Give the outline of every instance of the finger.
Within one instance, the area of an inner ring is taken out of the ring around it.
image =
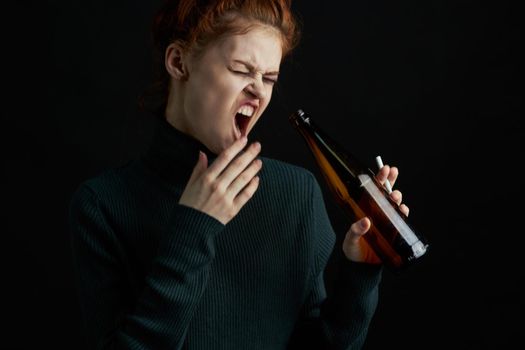
[[[376,175],[377,180],[383,185],[384,185],[390,171],[390,167],[388,165],[384,165],[378,172]]]
[[[396,167],[394,166],[390,168],[390,171],[388,175],[388,179],[392,187],[393,187],[397,179],[399,174],[399,169]]]
[[[357,221],[352,224],[349,231],[350,233],[349,238],[351,242],[356,243],[369,229],[371,225],[371,222],[369,218],[365,217]]]
[[[219,176],[219,180],[222,184],[221,186],[229,187],[234,180],[245,170],[259,153],[261,149],[261,146],[259,142],[254,142],[248,147],[246,151],[231,162],[226,168],[223,173]]]
[[[402,204],[400,205],[400,209],[407,217],[409,214],[409,207],[404,204]]]
[[[208,173],[211,179],[217,178],[222,172],[230,163],[245,146],[248,138],[244,137],[238,140],[237,140],[229,147],[222,152],[209,167],[209,171]]]
[[[250,165],[234,180],[228,188],[227,193],[234,199],[242,189],[252,180],[262,167],[262,161],[259,159],[255,159],[257,160],[252,161]]]
[[[400,205],[402,201],[402,193],[398,190],[394,190],[390,195],[392,199],[396,202],[397,205]]]
[[[234,202],[233,201],[235,207],[238,210],[243,207],[246,203],[254,194],[258,188],[260,181],[260,180],[259,176],[255,176],[255,177],[251,179],[250,183],[245,187],[243,191],[242,191],[235,197]]]
[[[199,154],[197,162],[193,169],[192,173],[189,180],[188,179],[188,183],[192,183],[194,181],[207,169],[208,161],[207,156],[204,152],[200,151],[199,150]]]

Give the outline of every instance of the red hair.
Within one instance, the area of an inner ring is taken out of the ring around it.
[[[300,36],[298,23],[291,11],[291,0],[166,0],[154,17],[152,29],[153,42],[157,51],[159,74],[158,80],[152,87],[148,95],[152,96],[159,95],[162,113],[165,106],[168,90],[169,77],[164,66],[164,55],[168,46],[178,39],[185,47],[190,48],[195,58],[212,41],[225,34],[244,33],[258,24],[268,26],[277,30],[281,37],[283,58],[287,56],[298,43]],[[144,98],[141,98],[141,107],[144,107]],[[243,18],[248,21],[236,21]]]

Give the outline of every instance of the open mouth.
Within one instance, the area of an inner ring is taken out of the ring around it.
[[[250,121],[250,117],[248,117],[238,112],[235,116],[235,124],[238,132],[240,133],[241,137],[246,136],[248,127]]]

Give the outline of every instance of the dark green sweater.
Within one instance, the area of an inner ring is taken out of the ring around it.
[[[313,174],[304,168],[264,157],[259,187],[254,196],[226,226],[208,214],[177,203],[197,160],[199,149],[207,153],[210,163],[217,157],[198,141],[160,120],[150,148],[136,159],[83,182],[74,193],[70,205],[70,226],[80,305],[90,349],[305,349],[357,349],[363,346],[376,305],[382,267],[351,262],[344,258],[339,263],[333,293],[327,298],[323,277],[324,269],[333,250],[336,239],[324,205],[322,192]]]

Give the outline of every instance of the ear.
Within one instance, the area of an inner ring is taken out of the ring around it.
[[[188,76],[188,68],[186,63],[187,55],[187,51],[184,46],[180,41],[172,42],[166,49],[165,56],[165,65],[166,69],[170,76],[177,80],[187,80]]]

